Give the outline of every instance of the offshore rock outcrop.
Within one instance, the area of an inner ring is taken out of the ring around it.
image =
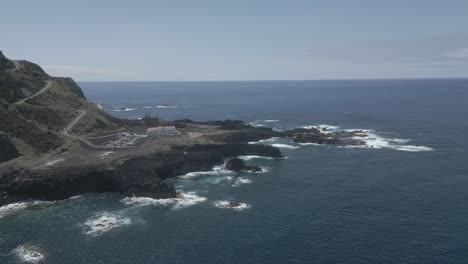
[[[237,158],[233,158],[229,160],[228,160],[226,164],[226,169],[237,172],[245,171],[252,172],[262,172],[262,168],[258,166],[252,165],[247,165],[244,160]]]
[[[293,142],[298,143],[311,143],[324,145],[351,146],[363,146],[367,144],[364,140],[355,139],[361,137],[366,137],[367,133],[363,130],[343,131],[329,132],[312,127],[310,128],[298,128],[291,130],[285,131],[284,134],[289,137],[293,138]]]

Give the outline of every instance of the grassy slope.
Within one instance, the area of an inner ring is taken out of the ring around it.
[[[6,59],[0,51],[0,130],[6,133],[13,138],[20,153],[27,156],[38,155],[55,150],[70,144],[71,140],[63,136],[60,132],[78,115],[80,110],[87,110],[86,115],[76,125],[70,133],[85,134],[115,130],[121,127],[117,120],[101,110],[91,103],[87,102],[81,90],[71,78],[56,78],[48,76],[38,65],[25,61],[21,62],[21,69],[14,71],[14,64]],[[13,104],[13,103],[33,94],[42,89],[47,81],[52,81],[51,87],[45,92],[21,104]]]

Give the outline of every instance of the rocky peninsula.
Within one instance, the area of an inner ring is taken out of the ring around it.
[[[170,179],[190,172],[211,170],[215,165],[222,165],[227,161],[226,168],[235,171],[248,171],[257,172],[262,169],[248,164],[234,157],[249,155],[263,156],[280,159],[284,157],[279,149],[273,146],[249,143],[276,137],[290,138],[292,142],[348,146],[366,145],[360,138],[366,136],[366,131],[348,131],[332,132],[316,128],[300,128],[284,131],[254,127],[242,121],[234,120],[200,122],[188,120],[163,121],[149,115],[140,120],[129,120],[115,118],[87,100],[79,86],[70,78],[51,77],[36,64],[26,61],[10,61],[0,51],[0,205],[25,200],[59,200],[86,193],[116,192],[126,196],[141,196],[157,198],[177,197],[177,193]],[[178,130],[176,135],[146,135],[146,128],[157,126],[169,126]]]

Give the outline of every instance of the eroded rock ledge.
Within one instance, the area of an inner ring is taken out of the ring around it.
[[[157,198],[165,198],[176,197],[176,190],[170,179],[190,172],[211,170],[213,166],[223,164],[226,159],[239,156],[252,155],[280,158],[284,156],[278,148],[271,146],[259,144],[249,144],[249,142],[276,137],[287,137],[298,143],[309,143],[339,145],[366,145],[365,141],[358,139],[367,136],[366,131],[340,131],[336,132],[324,131],[314,128],[301,128],[280,132],[267,128],[254,128],[240,121],[215,121],[195,124],[214,126],[228,132],[218,133],[208,136],[203,144],[173,144],[169,150],[149,154],[120,157],[99,165],[93,166],[81,165],[38,169],[22,171],[14,171],[0,177],[0,205],[8,203],[31,199],[40,200],[59,200],[86,193],[96,193],[111,192],[120,193],[127,196],[141,196]],[[232,170],[256,170],[252,167],[235,159],[230,165]],[[185,123],[176,123],[177,127],[196,123],[184,120]]]
[[[58,200],[85,193],[96,193],[111,192],[120,193],[127,196],[141,196],[157,198],[167,198],[176,197],[176,189],[169,179],[189,172],[210,170],[213,166],[223,164],[225,158],[232,156],[247,155],[258,155],[276,158],[282,157],[281,152],[276,148],[269,146],[230,143],[232,144],[211,144],[177,148],[173,151],[159,152],[155,154],[135,157],[124,160],[117,160],[107,166],[87,167],[81,166],[41,170],[28,171],[12,174],[1,178],[0,187],[0,205],[29,199],[42,200]]]

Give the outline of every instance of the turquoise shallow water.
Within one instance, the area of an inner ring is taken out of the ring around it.
[[[36,251],[43,255],[42,263],[467,263],[468,209],[468,124],[465,120],[468,113],[468,80],[447,80],[317,81],[283,82],[88,83],[80,83],[90,101],[100,102],[106,111],[121,117],[137,118],[149,111],[168,119],[189,118],[206,120],[232,118],[281,129],[302,126],[326,124],[346,128],[372,129],[374,148],[344,148],[296,145],[286,140],[267,142],[263,144],[282,144],[282,151],[288,158],[284,160],[252,159],[247,161],[270,169],[266,174],[232,174],[217,168],[214,172],[191,175],[174,181],[179,189],[185,193],[185,199],[160,201],[139,199],[128,200],[113,194],[87,195],[53,203],[21,204],[15,213],[12,209],[0,211],[0,263],[20,263],[19,256],[27,257],[28,252]],[[245,204],[242,210],[223,209],[216,206],[221,201],[237,201]],[[165,104],[177,105],[177,108],[156,108]],[[118,112],[123,106],[134,110]]]

